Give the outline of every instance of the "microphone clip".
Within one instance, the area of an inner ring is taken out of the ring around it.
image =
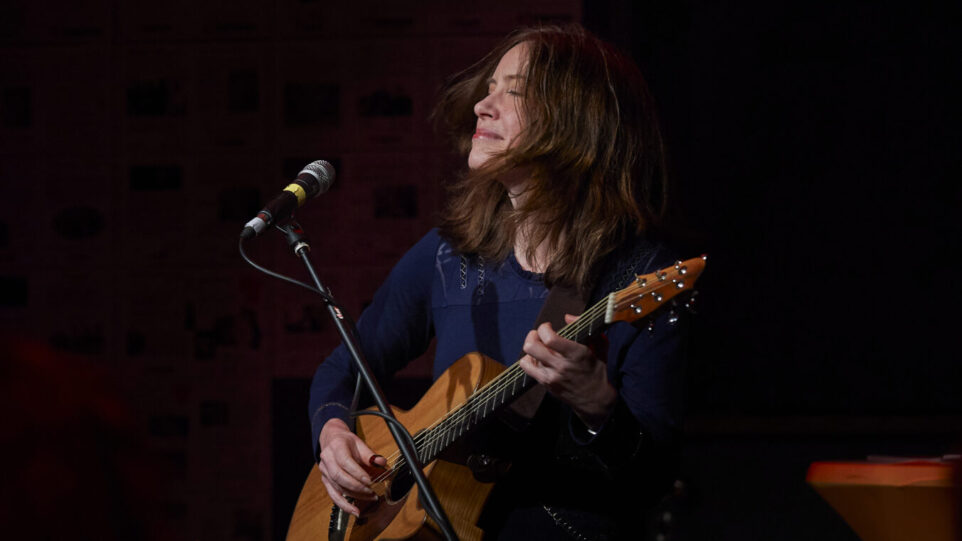
[[[301,250],[305,250],[310,253],[310,242],[304,230],[296,220],[291,219],[286,225],[276,225],[274,226],[284,234],[289,245],[295,254],[299,256]]]

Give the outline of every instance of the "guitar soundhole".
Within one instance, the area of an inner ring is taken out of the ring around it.
[[[388,499],[392,502],[397,502],[404,498],[414,484],[414,478],[409,467],[404,466],[396,473],[390,485],[388,492]]]

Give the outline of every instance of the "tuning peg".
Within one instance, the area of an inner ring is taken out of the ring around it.
[[[698,292],[697,290],[693,290],[688,298],[684,304],[684,308],[693,314],[697,313],[695,309],[696,307],[696,303]]]
[[[667,321],[669,325],[673,326],[677,324],[679,320],[679,318],[678,314],[673,307],[669,312]]]
[[[647,331],[648,329],[649,336],[653,336],[654,334],[655,321],[654,318],[652,318],[648,320]]]

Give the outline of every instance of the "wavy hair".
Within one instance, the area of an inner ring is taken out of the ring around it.
[[[472,107],[487,94],[487,80],[504,54],[517,44],[526,43],[528,54],[523,64],[524,86],[520,109],[524,129],[509,150],[488,159],[482,167],[463,173],[450,187],[449,200],[441,215],[440,231],[462,253],[477,253],[490,260],[503,261],[510,253],[523,225],[529,248],[528,259],[533,260],[537,248],[544,243],[551,258],[543,273],[546,283],[575,287],[586,293],[591,289],[603,258],[628,239],[653,229],[665,211],[667,190],[665,150],[651,97],[642,75],[631,60],[578,25],[525,28],[511,34],[478,63],[453,78],[445,87],[433,117],[465,156],[469,153],[476,120]],[[519,169],[529,176],[523,204],[513,209],[506,188],[497,179]]]

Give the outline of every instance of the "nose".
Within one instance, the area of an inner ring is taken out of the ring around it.
[[[494,93],[487,94],[487,95],[475,104],[474,109],[474,114],[478,117],[486,117],[493,118],[497,116],[497,109],[493,100]]]

